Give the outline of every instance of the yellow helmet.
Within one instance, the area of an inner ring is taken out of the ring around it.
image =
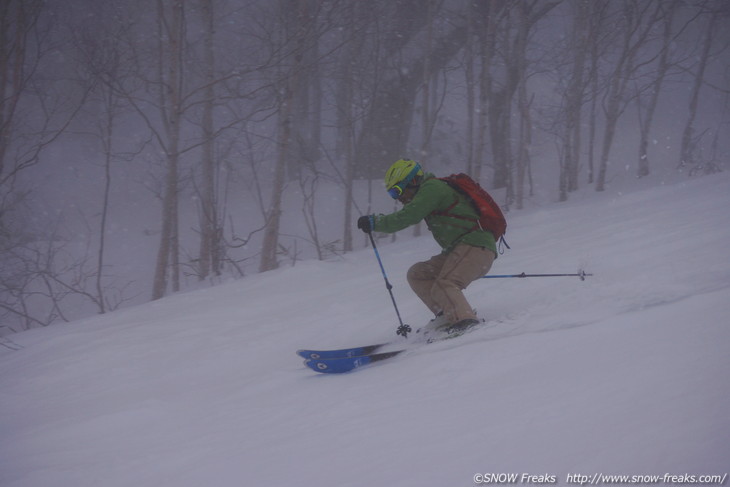
[[[388,192],[394,199],[398,198],[408,184],[417,176],[421,176],[424,174],[419,163],[412,160],[404,159],[400,159],[391,165],[391,167],[386,171],[385,178],[385,185]]]

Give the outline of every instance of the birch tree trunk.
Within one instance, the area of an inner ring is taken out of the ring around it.
[[[578,189],[578,174],[581,142],[581,115],[585,89],[583,80],[587,50],[589,46],[587,42],[588,32],[588,5],[581,0],[574,0],[572,4],[574,8],[571,50],[573,52],[572,73],[564,98],[565,110],[565,120],[559,179],[559,201],[567,201],[568,193]]]
[[[282,200],[285,187],[287,167],[293,167],[292,140],[292,126],[297,90],[305,89],[299,83],[307,40],[307,22],[309,18],[306,3],[293,1],[285,1],[281,3],[282,15],[286,20],[283,27],[283,44],[286,63],[282,63],[284,68],[278,105],[278,119],[276,140],[277,154],[269,206],[266,215],[266,225],[263,238],[259,271],[264,272],[278,268],[279,234],[282,209]]]
[[[285,175],[289,150],[291,143],[291,108],[293,100],[292,87],[294,77],[292,72],[292,77],[288,79],[279,113],[279,120],[277,132],[277,156],[269,208],[266,216],[267,220],[264,234],[259,271],[264,272],[278,268],[279,263],[277,257],[279,246],[279,232],[282,209],[282,199],[285,186]]]
[[[716,22],[719,16],[712,13],[708,15],[708,23],[698,66],[694,76],[694,81],[690,96],[688,116],[683,132],[679,165],[680,168],[700,162],[694,159],[694,151],[697,141],[695,138],[694,123],[696,118],[700,91],[704,82],[704,75],[707,65],[713,41]]]
[[[205,81],[202,122],[202,151],[201,172],[202,176],[200,204],[200,244],[198,270],[198,280],[204,280],[211,272],[216,275],[220,275],[221,267],[221,257],[220,253],[222,232],[218,219],[215,184],[216,164],[214,158],[214,123],[213,116],[215,93],[215,87],[214,25],[213,4],[212,0],[200,0],[202,18],[203,22],[203,64],[205,71]]]
[[[343,251],[348,252],[353,251],[353,232],[352,215],[354,203],[354,183],[355,173],[354,148],[353,138],[354,140],[355,123],[353,109],[354,97],[353,78],[353,61],[359,53],[362,41],[362,36],[357,34],[357,23],[356,6],[351,3],[345,6],[345,13],[346,25],[351,27],[350,31],[351,35],[347,42],[343,55],[339,63],[340,80],[337,90],[337,155],[343,159],[344,167],[343,183],[345,191],[343,235]]]
[[[181,63],[183,44],[183,0],[172,0],[168,13],[163,0],[158,0],[158,27],[160,31],[159,51],[160,111],[166,137],[164,150],[166,157],[166,172],[162,210],[162,225],[153,282],[152,300],[159,299],[165,295],[168,285],[168,280],[172,280],[172,290],[176,293],[180,288],[179,234],[178,210],[179,150],[180,137],[182,68]]]

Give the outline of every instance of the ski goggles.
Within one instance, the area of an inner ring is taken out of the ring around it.
[[[388,190],[388,194],[394,199],[398,199],[403,193],[407,187],[416,175],[421,169],[420,165],[416,163],[416,165],[403,180],[393,186]]]

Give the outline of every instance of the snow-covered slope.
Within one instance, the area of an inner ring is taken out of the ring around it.
[[[460,339],[424,347],[402,358],[343,376],[316,375],[293,353],[297,348],[357,345],[392,339],[397,322],[372,250],[366,249],[329,262],[310,261],[207,290],[173,296],[160,301],[73,323],[12,335],[0,345],[0,484],[4,487],[315,486],[474,486],[474,474],[536,474],[565,485],[569,474],[680,475],[723,475],[730,470],[730,318],[730,175],[721,175],[619,196],[607,195],[511,216],[508,236],[512,249],[498,259],[491,273],[591,271],[596,275],[583,282],[574,278],[494,279],[478,281],[466,291],[482,316],[501,323]],[[402,315],[414,326],[428,320],[428,314],[406,286],[405,271],[411,263],[438,250],[427,235],[379,247]]]

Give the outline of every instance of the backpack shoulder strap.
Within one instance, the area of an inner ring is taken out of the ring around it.
[[[466,221],[473,222],[474,226],[466,231],[468,233],[481,228],[479,217],[473,218],[452,213],[452,211],[459,203],[459,193],[450,183],[448,178],[436,178],[446,183],[454,192],[454,200],[445,210],[436,210],[430,213],[430,215],[434,215],[447,217]]]

